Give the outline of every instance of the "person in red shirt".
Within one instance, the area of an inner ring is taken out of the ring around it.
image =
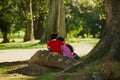
[[[61,46],[65,45],[64,44],[64,42],[62,42],[56,39],[57,38],[57,34],[53,34],[50,36],[51,38],[52,39],[47,42],[47,47],[50,51],[55,52],[59,54],[62,54],[63,55],[61,48]]]

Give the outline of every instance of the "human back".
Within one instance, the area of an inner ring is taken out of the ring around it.
[[[66,56],[70,58],[73,58],[79,60],[80,58],[74,51],[74,49],[71,44],[67,43],[66,44],[64,38],[60,37],[58,38],[57,39],[64,42],[65,43],[62,47],[62,49],[64,56]]]
[[[64,43],[56,39],[57,38],[57,34],[52,34],[51,36],[51,40],[48,41],[47,46],[47,47],[50,51],[55,52],[61,54],[62,54],[61,47],[63,44],[64,46]]]
[[[67,46],[66,45],[66,44],[62,46],[62,50],[65,57],[66,56],[70,58],[73,58],[73,55],[69,47]]]
[[[60,37],[57,38],[59,41],[64,42],[65,44],[61,47],[61,50],[62,50],[64,56],[70,57],[69,58],[73,58],[73,55],[72,52],[73,52],[72,46],[70,46],[68,43],[65,43],[65,41],[64,38]],[[71,47],[71,49],[69,47]],[[69,46],[69,47],[68,47]]]

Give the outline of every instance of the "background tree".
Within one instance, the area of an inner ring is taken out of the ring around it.
[[[41,39],[41,37],[42,37],[45,30],[46,25],[47,21],[48,12],[48,8],[49,0],[34,0],[33,3],[33,12],[34,26],[34,35],[35,39]]]
[[[49,8],[50,12],[48,13],[50,13],[47,26],[46,30],[47,32],[47,40],[49,40],[50,39],[50,35],[53,33],[58,33],[59,36],[66,37],[65,22],[65,18],[64,5],[63,0],[50,0],[50,10]]]
[[[103,58],[103,57],[107,59],[117,60],[120,61],[120,54],[119,56],[120,50],[119,51],[120,43],[120,36],[119,38],[120,34],[120,23],[119,25],[120,21],[120,1],[118,0],[105,0],[106,6],[105,4],[106,8],[106,24],[103,31],[103,35],[99,42],[98,43],[93,49],[85,58],[87,61],[88,62],[89,62],[99,59]]]
[[[67,27],[66,28],[67,32],[70,36],[69,37],[72,35],[74,36],[72,37],[77,37],[81,36],[82,37],[86,37],[83,35],[87,34],[89,38],[89,35],[93,35],[93,37],[96,37],[96,35],[101,35],[97,33],[101,33],[101,29],[102,21],[103,18],[105,13],[104,10],[104,5],[103,0],[102,0],[99,2],[96,0],[73,0],[72,2],[65,0],[66,1],[65,4],[66,14],[66,18],[65,22]]]
[[[24,41],[30,41],[34,40],[34,30],[33,23],[33,19],[32,6],[32,0],[29,0],[29,7],[28,20],[26,28],[25,36],[24,37]]]
[[[3,1],[0,1],[0,28],[3,35],[3,41],[1,41],[5,43],[10,42],[11,34],[11,33],[13,29],[13,24],[15,17],[14,19],[15,15],[14,17],[15,8],[14,10],[15,5],[12,5],[15,3],[11,0],[7,0]]]
[[[10,23],[5,20],[0,19],[0,28],[2,32],[3,36],[3,40],[2,43],[6,43],[10,42],[9,34],[10,32],[9,33],[10,29],[9,31],[10,27]]]
[[[29,2],[31,0],[8,0],[4,1],[0,1],[1,3],[0,13],[3,14],[7,14],[3,16],[0,18],[4,18],[5,21],[10,23],[9,29],[8,29],[11,34],[21,31],[26,30],[26,32],[24,37],[24,41],[27,41],[28,38],[30,38],[30,34],[34,36],[36,40],[37,39],[39,39],[43,40],[41,38],[45,37],[45,34],[44,34],[47,30],[48,37],[49,39],[49,35],[54,32],[58,33],[61,36],[66,36],[66,30],[68,35],[68,37],[77,37],[81,36],[85,37],[84,34],[91,35],[91,34],[96,37],[96,34],[100,33],[101,27],[102,16],[104,16],[103,9],[105,7],[100,7],[103,6],[102,1],[100,3],[95,0],[64,0],[64,4],[63,5],[63,1],[47,0],[34,0],[32,3],[32,17],[30,17],[31,15],[30,11]],[[31,34],[30,30],[26,28],[30,28],[30,21],[32,24],[34,19],[34,34]],[[49,19],[49,21],[47,17],[48,15],[48,13],[50,13]],[[49,3],[51,4],[49,9],[48,5]],[[66,9],[64,15],[64,8]],[[58,20],[54,20],[53,17],[57,19]],[[62,15],[66,17],[60,17],[58,16],[63,16]],[[97,5],[100,4],[100,6]],[[48,21],[48,23],[47,23],[47,19]],[[64,22],[63,23],[63,24],[60,23]],[[60,4],[62,5],[57,5]],[[97,10],[99,9],[100,11]],[[65,3],[65,7],[64,5]],[[62,11],[63,9],[63,13]],[[60,20],[58,19],[60,18]],[[47,28],[46,26],[47,25]]]

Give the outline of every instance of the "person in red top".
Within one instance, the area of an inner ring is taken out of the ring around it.
[[[61,46],[65,45],[64,44],[64,42],[62,42],[56,39],[57,38],[57,34],[53,34],[50,36],[51,38],[52,39],[47,42],[47,47],[50,51],[55,52],[59,54],[62,54],[63,55],[61,48]]]

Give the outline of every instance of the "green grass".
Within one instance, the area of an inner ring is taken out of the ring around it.
[[[46,48],[46,43],[38,43],[41,41],[37,40],[30,42],[24,42],[23,43],[22,38],[15,38],[15,41],[17,42],[5,43],[1,43],[0,45],[0,49],[4,50],[5,49],[33,49]],[[88,38],[83,39],[79,38],[75,38],[71,39],[68,39],[65,41],[73,45],[73,47],[78,46],[88,46],[92,47],[95,46],[95,45],[98,41],[98,39]],[[2,41],[1,37],[0,40],[1,41]]]
[[[8,43],[1,43],[0,45],[0,49],[2,50],[17,49],[33,49],[46,48],[46,43],[39,43],[39,40],[31,41],[33,42],[22,42],[22,39],[16,38],[16,42]],[[79,38],[71,38],[73,39],[68,39],[65,41],[69,43],[75,48],[86,50],[86,52],[83,52],[84,53],[88,52],[88,50],[92,49],[96,44],[99,40],[100,39],[86,38],[83,39]],[[33,76],[35,77],[26,76],[28,77],[24,76],[21,77],[21,74],[20,77],[16,78],[14,77],[16,76],[13,76],[14,78],[8,80],[52,80],[52,76],[53,77],[50,73],[46,73],[48,74],[45,74],[41,76]],[[92,64],[90,65],[94,68],[90,68],[89,71],[89,72],[93,73],[97,71],[98,71],[98,70],[104,62],[101,62],[97,61]],[[15,66],[0,66],[0,74],[6,72],[8,70],[15,69]],[[119,71],[119,67],[117,65],[119,64],[112,65],[111,63],[112,71],[115,72]],[[64,76],[62,80],[69,80],[70,76],[68,75],[69,76]],[[60,71],[56,69],[52,69],[51,72],[56,73],[54,72],[58,72]],[[1,38],[0,40],[1,42]],[[82,52],[79,52],[81,53],[82,53]]]
[[[31,80],[52,80],[52,76],[49,74],[44,74],[46,75],[39,76]]]
[[[19,49],[33,49],[46,48],[46,43],[39,43],[39,40],[37,40],[30,42],[22,42],[22,39],[16,38],[16,42],[8,43],[1,43],[0,45],[0,49],[3,50]],[[76,50],[78,47],[78,51],[81,50],[85,50],[85,52],[80,51],[80,53],[84,53],[82,55],[88,52],[96,45],[99,40],[100,39],[86,38],[83,39],[79,38],[74,38],[70,39],[67,39],[66,42],[70,43]],[[61,71],[58,69],[59,70],[55,69],[51,69],[51,72],[46,74],[45,74],[41,76],[36,76],[32,77],[28,76],[27,77],[25,76],[21,76],[19,77],[18,75],[18,78],[16,78],[13,76],[14,78],[8,80],[52,80],[53,76],[51,74],[52,71],[54,73]],[[93,73],[98,71],[98,70],[104,62],[97,61],[92,64],[90,65],[93,67],[89,67],[89,71],[87,71]],[[8,70],[14,69],[16,67],[14,66],[7,66],[1,67],[0,65],[0,74],[6,72]],[[119,71],[119,67],[116,66],[119,64],[112,65],[111,63],[112,71],[115,72]],[[64,76],[62,80],[70,80],[68,79],[72,76],[66,75],[68,76]]]
[[[78,54],[80,56],[84,56],[90,52],[91,50],[96,44],[99,40],[100,39],[94,38],[73,38],[69,39],[66,39],[66,42],[71,44],[73,46],[74,50],[74,52]],[[41,43],[39,42],[41,41],[37,40],[30,42],[23,42],[23,39],[21,38],[15,38],[15,41],[17,42],[5,43],[1,43],[0,46],[0,50],[9,50],[24,49],[37,49],[46,48],[47,44],[46,46],[46,43]],[[2,40],[0,37],[0,42]]]
[[[39,40],[34,40],[36,41],[28,42],[17,42],[5,43],[1,43],[0,45],[0,49],[4,50],[5,49],[32,49],[45,48],[46,46],[46,44],[44,43],[39,43]]]

